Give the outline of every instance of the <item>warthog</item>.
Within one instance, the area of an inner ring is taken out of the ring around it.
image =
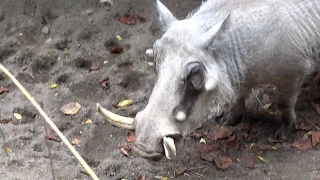
[[[147,105],[142,111],[138,112],[135,118],[127,118],[116,115],[98,105],[99,112],[112,123],[118,126],[131,129],[135,129],[137,138],[133,149],[139,155],[145,158],[156,160],[161,158],[164,154],[170,159],[176,155],[175,141],[186,135],[210,118],[215,118],[223,112],[229,112],[223,116],[221,123],[227,124],[240,118],[245,109],[245,97],[251,92],[250,90],[259,84],[270,83],[275,84],[279,90],[279,97],[277,102],[282,113],[282,120],[283,124],[276,134],[280,139],[286,139],[296,120],[294,106],[302,84],[305,78],[313,71],[319,68],[320,50],[320,0],[209,0],[201,5],[199,9],[189,15],[184,20],[179,20],[158,0],[157,5],[162,26],[165,33],[154,43],[152,48],[147,50],[146,54],[153,57],[156,63],[157,80]]]

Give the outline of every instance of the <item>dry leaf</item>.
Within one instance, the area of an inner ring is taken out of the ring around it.
[[[190,137],[194,137],[198,139],[202,137],[203,137],[203,133],[201,132],[194,132],[190,134]]]
[[[0,87],[0,94],[2,94],[6,92],[9,92],[9,89],[2,87]]]
[[[12,153],[13,152],[12,148],[8,148],[10,147],[6,148],[6,150],[8,153]]]
[[[93,122],[91,121],[93,120],[89,119],[85,121],[85,124],[91,124]]]
[[[103,88],[106,88],[108,83],[109,78],[107,76],[103,76],[99,81],[99,82]]]
[[[136,137],[135,133],[133,133],[127,138],[127,142],[131,143],[135,141]]]
[[[231,150],[237,150],[238,148],[238,139],[234,134],[229,141],[228,139],[228,142],[226,144],[227,148]]]
[[[117,35],[116,37],[120,42],[122,39],[123,38],[119,35]]]
[[[133,104],[133,100],[124,100],[120,102],[117,104],[118,109],[120,107],[125,107],[129,106]]]
[[[134,14],[130,14],[132,15],[126,16],[126,15],[121,17],[120,19],[120,23],[121,22],[127,25],[131,25],[135,24],[136,20],[136,16]]]
[[[231,159],[227,157],[216,157],[215,156],[214,161],[218,168],[223,170],[227,169],[231,166],[233,162],[232,159]]]
[[[313,131],[311,132],[312,138],[312,146],[317,146],[315,145],[320,144],[320,132],[318,131]]]
[[[297,140],[291,145],[294,147],[300,150],[301,151],[302,151],[312,148],[312,142],[310,138],[305,138]]]
[[[137,180],[146,180],[146,177],[144,176],[138,176]]]
[[[207,152],[214,151],[218,150],[218,146],[215,144],[205,144],[203,147],[204,152]]]
[[[74,138],[71,143],[71,144],[76,146],[77,145],[80,143],[80,140],[76,138]]]
[[[57,87],[58,85],[55,83],[54,83],[50,85],[51,90],[52,89]]]
[[[99,65],[95,64],[93,64],[90,68],[89,72],[96,71],[100,69]]]
[[[302,122],[299,124],[299,128],[298,129],[300,130],[309,131],[313,129],[313,127],[311,123],[306,122]]]
[[[0,119],[0,124],[6,124],[10,122],[10,119]]]
[[[52,131],[47,133],[45,137],[45,139],[52,140],[56,142],[61,142],[61,141],[58,135],[52,130]]]
[[[16,119],[18,120],[22,120],[22,115],[19,114],[19,113],[15,113],[13,114]]]
[[[224,126],[222,126],[217,130],[213,131],[213,134],[211,134],[207,137],[210,139],[214,140],[223,139],[229,137],[232,133],[229,129]]]
[[[118,54],[123,52],[123,48],[119,46],[115,46],[117,47],[113,47],[110,51],[111,53]]]
[[[259,160],[265,163],[269,163],[269,160],[260,156],[257,156]]]
[[[62,112],[67,115],[73,115],[77,113],[78,113],[78,112],[81,108],[82,107],[79,103],[75,102],[73,102],[63,105],[61,109],[60,108],[61,112]]]

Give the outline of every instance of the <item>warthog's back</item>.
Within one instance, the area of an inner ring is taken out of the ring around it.
[[[320,53],[320,0],[267,0],[263,1],[257,0],[241,0],[239,1],[213,0],[207,2],[207,4],[201,7],[190,19],[198,22],[199,32],[207,30],[223,17],[233,8],[231,15],[231,23],[228,34],[230,39],[222,43],[217,47],[213,47],[220,60],[228,61],[228,70],[235,81],[240,82],[241,77],[245,74],[247,80],[257,81],[256,83],[263,81],[276,81],[282,72],[291,73],[304,73],[315,67],[319,63]],[[250,74],[255,74],[251,78]]]

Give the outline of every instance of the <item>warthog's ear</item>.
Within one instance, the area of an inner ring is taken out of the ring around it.
[[[157,10],[158,8],[160,22],[162,23],[164,31],[165,30],[166,30],[170,27],[173,22],[177,21],[177,20],[167,7],[164,6],[160,1],[161,0],[157,0]]]
[[[210,29],[203,35],[200,38],[200,46],[204,48],[208,48],[213,42],[219,38],[219,39],[223,39],[225,36],[225,35],[227,32],[230,22],[230,13],[228,13],[226,17],[221,21],[219,22]]]

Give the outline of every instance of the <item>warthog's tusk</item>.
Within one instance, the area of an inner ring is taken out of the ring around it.
[[[97,104],[97,108],[100,114],[108,121],[114,125],[119,127],[128,129],[133,130],[135,129],[133,124],[134,120],[133,118],[124,117],[113,113],[109,111],[104,108],[98,103]]]
[[[173,139],[169,137],[163,137],[163,145],[165,150],[165,154],[166,156],[169,160],[173,159],[176,155],[176,149],[175,144]]]

